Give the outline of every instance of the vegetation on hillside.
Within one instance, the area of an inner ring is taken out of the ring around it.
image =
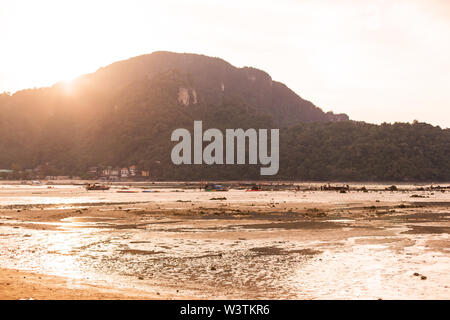
[[[88,177],[88,168],[94,166],[101,168],[109,166],[120,167],[135,165],[139,168],[150,170],[152,179],[183,180],[275,179],[296,180],[450,181],[450,130],[416,122],[412,124],[401,123],[376,125],[350,121],[334,122],[330,120],[346,120],[345,116],[324,113],[310,102],[303,100],[285,86],[275,82],[264,72],[250,68],[235,68],[222,60],[203,56],[157,53],[114,64],[77,80],[69,90],[61,83],[49,88],[25,90],[12,95],[0,94],[0,169],[13,169],[16,177],[25,177],[24,170],[40,167],[40,175],[71,175]],[[259,166],[241,165],[194,165],[176,166],[171,163],[170,154],[175,143],[170,141],[171,132],[179,127],[192,130],[193,120],[202,120],[204,129],[213,128],[224,130],[228,128],[280,128],[280,170],[277,176],[260,176]],[[190,97],[188,105],[179,100],[180,88],[185,88]]]

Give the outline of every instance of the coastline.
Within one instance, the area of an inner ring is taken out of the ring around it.
[[[331,191],[274,191],[248,192],[236,190],[212,193],[195,190],[166,191],[144,194],[146,202],[111,203],[108,197],[116,197],[114,192],[89,192],[92,197],[104,198],[105,203],[56,205],[52,204],[0,209],[0,262],[0,299],[306,299],[415,299],[446,299],[450,296],[448,268],[450,264],[449,239],[450,193],[422,191],[422,198],[410,197],[418,191],[349,192],[343,194]],[[48,200],[48,194],[62,192],[66,198],[72,196],[64,190],[51,189],[38,196]]]

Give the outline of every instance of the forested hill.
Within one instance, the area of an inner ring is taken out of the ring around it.
[[[171,132],[177,128],[191,129],[194,120],[203,120],[204,128],[280,128],[280,172],[272,179],[343,180],[400,180],[404,181],[423,180],[431,181],[450,180],[450,131],[420,123],[385,125],[379,126],[349,121],[347,115],[327,113],[300,97],[283,84],[273,81],[267,73],[253,68],[236,68],[221,59],[198,55],[157,52],[115,63],[90,74],[82,76],[69,85],[60,83],[48,88],[23,90],[12,95],[0,94],[0,169],[12,169],[17,172],[40,167],[42,175],[73,175],[88,177],[88,167],[122,167],[134,165],[150,171],[152,179],[202,180],[259,179],[259,166],[173,166],[170,160],[170,152],[174,144],[170,139]]]
[[[306,124],[295,126],[285,130],[280,139],[282,153],[287,154],[280,165],[284,177],[294,176],[298,179],[311,180],[384,181],[446,181],[450,181],[450,129],[443,130],[428,124],[416,122],[412,124],[398,123],[377,125],[353,122],[344,123]]]

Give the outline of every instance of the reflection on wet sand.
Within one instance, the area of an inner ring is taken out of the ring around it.
[[[2,267],[68,277],[67,287],[81,283],[98,284],[128,290],[140,290],[144,299],[157,291],[160,298],[189,296],[200,298],[267,298],[284,299],[395,298],[448,299],[450,295],[450,219],[450,193],[427,194],[426,202],[410,196],[417,191],[394,192],[342,193],[330,191],[265,191],[252,193],[236,190],[214,194],[188,189],[178,192],[166,189],[156,193],[117,194],[112,191],[88,193],[80,188],[64,186],[46,190],[38,199],[30,196],[31,189],[17,196],[15,188],[1,188],[0,193],[0,260]]]

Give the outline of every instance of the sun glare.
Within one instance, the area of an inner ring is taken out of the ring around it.
[[[69,80],[67,81],[63,81],[61,82],[62,88],[62,90],[64,94],[69,96],[73,94],[74,92],[74,82],[73,80]]]
[[[338,4],[333,0],[315,1],[281,1],[276,7],[270,1],[226,2],[197,0],[187,3],[179,0],[155,1],[62,1],[50,0],[28,1],[24,11],[19,1],[8,0],[0,4],[0,27],[5,45],[0,52],[0,92],[6,91],[13,92],[28,88],[51,86],[59,81],[68,80],[118,61],[159,50],[196,53],[220,57],[239,67],[250,65],[268,72],[275,80],[284,82],[307,99],[313,101],[320,107],[350,114],[354,119],[370,121],[406,121],[405,109],[411,117],[448,127],[448,113],[437,116],[423,108],[433,96],[435,110],[448,110],[445,103],[448,99],[449,41],[443,41],[450,33],[450,25],[445,5],[417,0],[381,3],[376,5],[371,1],[351,1]],[[66,94],[73,94],[73,86],[65,83]],[[233,23],[229,22],[228,16],[233,16]],[[389,114],[391,118],[385,119],[384,114]],[[245,12],[256,12],[250,15]]]

